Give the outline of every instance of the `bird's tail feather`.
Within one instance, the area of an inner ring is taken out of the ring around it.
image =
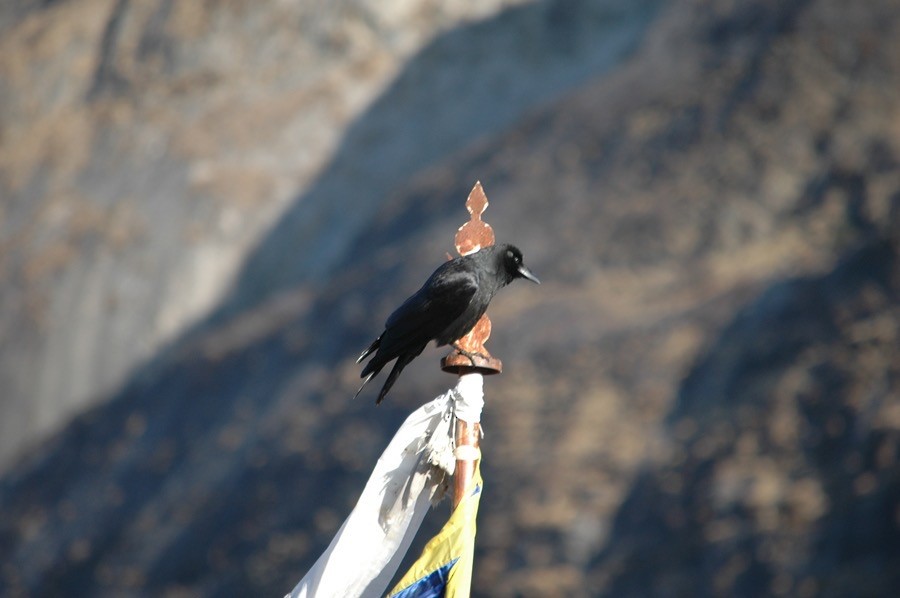
[[[356,399],[366,385],[377,373],[373,371],[368,374],[363,381],[353,398]]]
[[[415,357],[418,353],[400,355],[397,359],[382,388],[376,401],[376,405],[381,403],[399,375],[405,366],[409,364]]]
[[[381,335],[376,340],[372,342],[370,346],[362,352],[356,361],[357,364],[361,363],[362,361],[372,353],[379,348],[381,341]]]

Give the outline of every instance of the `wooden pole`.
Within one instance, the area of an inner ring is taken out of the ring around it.
[[[470,332],[457,342],[460,347],[471,354],[476,354],[473,364],[469,357],[455,350],[442,359],[442,370],[461,376],[470,375],[490,375],[502,372],[502,363],[499,359],[492,357],[484,346],[491,333],[491,321],[485,314]],[[468,493],[480,454],[481,427],[479,422],[468,422],[458,418],[455,432],[456,446],[456,467],[454,477],[454,509]],[[495,240],[492,228],[480,218],[488,205],[488,201],[480,182],[476,182],[466,201],[466,206],[471,219],[459,228],[455,237],[455,245],[459,255],[467,255],[494,244]]]

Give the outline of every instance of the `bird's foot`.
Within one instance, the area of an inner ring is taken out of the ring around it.
[[[479,352],[471,352],[464,349],[457,343],[453,343],[452,346],[457,352],[468,358],[471,363],[472,367],[478,367],[475,361],[475,357],[478,357],[484,360],[488,360],[487,356]]]

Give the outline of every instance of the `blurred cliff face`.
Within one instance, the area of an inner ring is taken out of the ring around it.
[[[898,356],[900,164],[900,12],[890,0],[853,4],[832,0],[714,2],[683,0],[671,3],[541,2],[507,6],[421,3],[218,4],[62,2],[43,8],[21,2],[0,11],[3,105],[0,183],[4,190],[0,354],[6,438],[28,439],[25,422],[61,422],[93,398],[94,406],[14,461],[0,487],[0,588],[15,596],[59,593],[264,594],[287,590],[316,558],[356,499],[370,467],[407,410],[451,384],[429,351],[396,389],[397,400],[382,410],[349,399],[359,379],[353,360],[392,308],[444,258],[473,181],[481,179],[492,203],[485,215],[501,239],[517,242],[545,283],[539,288],[496,298],[490,351],[505,361],[505,373],[486,382],[485,497],[481,507],[475,587],[483,595],[889,595],[900,583]]]
[[[121,385],[135,366],[150,359],[223,301],[253,304],[275,288],[326,275],[384,200],[420,169],[514,123],[521,114],[614,65],[633,45],[657,2],[535,7],[508,11],[497,26],[495,14],[523,2],[285,2],[264,4],[212,2],[200,6],[168,1],[80,1],[51,4],[20,2],[1,8],[0,171],[2,263],[0,267],[0,382],[3,386],[0,461]],[[250,262],[244,272],[255,279],[231,287],[243,262],[273,226],[287,227],[300,220],[291,233],[269,235],[282,248],[285,267]],[[390,103],[376,101],[391,85]],[[456,31],[462,22],[484,22]]]

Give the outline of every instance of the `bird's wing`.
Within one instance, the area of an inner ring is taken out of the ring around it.
[[[440,335],[444,330],[466,310],[476,293],[478,288],[476,277],[453,262],[448,262],[445,266],[437,270],[421,289],[400,306],[386,321],[386,334],[383,342],[390,340],[392,347],[400,348],[409,345],[426,343]]]

